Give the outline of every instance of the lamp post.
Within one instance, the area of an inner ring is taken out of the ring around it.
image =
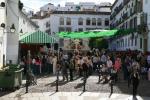
[[[16,29],[15,30],[15,25],[13,23],[11,26],[7,26],[3,23],[2,22],[0,26],[4,29],[3,30],[2,42],[3,46],[3,68],[5,65],[5,60],[4,47],[4,34],[8,33],[13,34],[11,33],[15,33]]]

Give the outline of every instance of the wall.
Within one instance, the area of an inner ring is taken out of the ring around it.
[[[137,17],[137,26],[140,25],[141,17],[140,18],[141,13],[139,12],[138,11],[135,6],[136,4],[136,0],[130,0],[128,4],[124,5],[123,6],[123,7],[115,17],[113,17],[112,21],[111,19],[111,24],[115,25],[115,28],[119,28],[118,29],[122,28],[123,24],[124,25],[123,29],[127,29],[125,28],[129,29],[134,27],[131,27],[130,26],[130,20],[136,17]],[[144,51],[145,47],[144,49],[144,38],[143,34],[145,33],[141,33],[139,34],[138,32],[137,45],[135,46],[130,46],[132,45],[128,46],[120,47],[115,46],[118,44],[116,42],[119,40],[129,38],[131,36],[131,32],[130,35],[126,35],[122,37],[119,37],[119,39],[115,39],[114,38],[113,43],[110,43],[110,47],[111,49],[114,48],[117,50],[127,50],[125,49],[137,50]],[[114,12],[116,7],[119,7],[120,4],[123,3],[124,0],[118,0],[114,6],[112,8],[112,16]],[[123,14],[126,14],[127,12],[127,16],[129,16],[123,19]],[[140,43],[141,45],[140,40],[142,37],[142,48],[140,48]],[[115,23],[119,22],[119,24],[118,25]],[[135,9],[135,11],[137,12],[133,13]],[[126,25],[126,21],[127,23],[127,28]],[[135,31],[134,34],[137,34]],[[133,11],[132,12],[132,13],[129,12]],[[133,21],[132,26],[133,26],[133,22],[134,23]],[[121,19],[121,24],[120,22]],[[148,7],[147,9],[149,9]]]
[[[3,46],[3,29],[4,28],[0,27],[0,70],[3,64],[3,49],[4,51]],[[0,26],[3,22],[4,24],[6,19],[5,18],[5,9],[6,11],[5,7],[3,8],[4,7],[0,7]],[[0,3],[3,2],[5,2],[5,0],[1,0]]]
[[[19,12],[19,27],[18,31],[19,35],[23,35],[23,34],[31,32],[35,32],[38,28],[37,28],[29,21],[32,19],[27,18],[27,16],[22,13],[24,12]],[[21,29],[23,33],[19,33],[21,32]]]
[[[133,42],[133,46],[132,44],[132,40],[131,39],[132,35],[131,34],[124,36],[118,38],[111,41],[109,41],[109,49],[112,50],[120,51],[124,51],[128,49],[133,50],[138,50],[143,52],[144,45],[143,44],[143,36],[139,34],[137,36],[137,32],[135,36],[134,34]],[[142,49],[140,46],[140,40],[142,37]],[[124,42],[121,42],[122,39]],[[137,40],[135,40],[136,38]],[[134,42],[136,41],[136,43]]]
[[[5,48],[5,53],[4,53],[6,56],[6,63],[8,63],[10,59],[11,61],[12,59],[12,63],[16,64],[18,61],[18,43],[19,37],[18,33],[19,21],[18,6],[18,0],[7,0],[6,5],[7,3],[7,10],[6,19],[6,23],[7,27],[11,27],[12,23],[13,24],[15,25],[15,29],[16,29],[15,33],[12,33],[8,32],[5,34],[5,38],[4,42],[5,40],[5,45],[4,50]]]
[[[83,28],[83,31],[86,31],[86,28],[91,28],[92,31],[92,27],[94,29],[98,28],[96,29],[105,29],[107,28],[108,30],[109,26],[105,26],[104,23],[105,18],[108,18],[109,20],[109,15],[99,15],[83,14],[62,14],[64,15],[60,14],[52,14],[50,18],[51,22],[50,20],[51,24],[51,33],[55,33],[59,32],[59,27],[71,27],[72,29],[72,31],[78,31],[79,28]],[[86,18],[90,18],[90,19],[94,18],[98,19],[96,18],[101,18],[102,20],[102,24],[103,25],[99,26],[95,25],[97,26],[89,25],[87,27],[86,22]],[[61,40],[60,47],[62,47],[63,49],[63,46],[65,50],[66,48],[69,44],[69,39],[65,39],[65,40],[63,44]],[[88,45],[88,41],[86,38],[83,42],[85,46],[84,50],[85,48],[86,50],[89,49]],[[65,24],[63,25],[59,25],[59,20],[62,16],[64,18],[64,22]],[[66,22],[67,17],[71,18],[71,25],[66,25]],[[78,20],[80,17],[83,18],[83,25],[78,25]],[[63,45],[64,43],[64,46]]]
[[[149,11],[150,4],[150,0],[143,0],[143,12],[146,13],[147,13],[148,17],[147,15],[147,20],[148,30],[149,30],[147,38],[148,38],[148,50],[150,53],[150,9]]]

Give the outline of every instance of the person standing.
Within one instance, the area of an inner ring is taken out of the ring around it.
[[[57,57],[55,53],[53,56],[52,62],[53,66],[53,73],[55,76],[56,72],[57,62]]]
[[[103,53],[100,59],[101,63],[102,64],[106,64],[107,60],[107,58],[105,54]]]
[[[113,69],[113,64],[110,58],[110,56],[108,56],[107,59],[106,66],[107,64],[109,75],[111,72],[112,67]]]
[[[121,60],[118,56],[115,61],[114,68],[116,72],[115,82],[116,81],[118,81],[118,74],[121,68],[121,63],[122,65]]]
[[[52,63],[53,59],[52,54],[50,53],[47,58],[47,69],[48,67],[47,71],[49,75],[52,71],[53,73],[53,61]]]
[[[139,72],[139,67],[140,67],[137,61],[134,60],[132,64],[132,70],[131,77],[133,88],[133,97],[136,97],[137,93],[137,91],[139,84],[140,77]]]
[[[148,66],[150,69],[150,54],[148,54],[147,59]]]
[[[73,81],[73,74],[74,66],[74,62],[73,58],[71,58],[69,66],[69,71],[70,77],[70,81]]]
[[[63,81],[67,80],[68,82],[68,73],[67,69],[69,68],[69,64],[67,60],[65,59],[63,59],[62,64],[62,71]]]

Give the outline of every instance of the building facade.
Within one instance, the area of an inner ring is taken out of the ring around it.
[[[0,36],[0,68],[5,65],[9,63],[16,64],[18,64],[18,60],[19,44],[19,35],[20,35],[27,32],[32,32],[37,29],[37,25],[33,24],[33,22],[24,15],[21,11],[19,3],[19,0],[1,0],[0,3]]]
[[[1,24],[0,31],[1,38],[0,47],[0,64],[1,66],[6,64],[7,63],[11,62],[12,63],[17,63],[18,59],[18,40],[19,38],[17,33],[18,33],[19,20],[19,16],[18,12],[19,10],[18,3],[19,5],[19,0],[14,0],[16,1],[10,0],[1,0],[0,3],[1,4],[0,7],[0,19],[3,19],[1,20],[0,21],[0,26]],[[12,27],[14,30],[15,31],[11,31]]]
[[[60,6],[59,9],[53,9],[54,7],[54,5],[50,4],[44,5],[46,6],[41,7],[41,11],[36,13],[31,19],[40,27],[39,29],[55,37],[56,38],[58,38],[57,32],[66,31],[68,32],[73,31],[84,31],[96,29],[109,29],[110,12],[110,7],[111,7],[110,3],[103,3],[100,5],[95,5],[95,3],[91,3],[83,2],[76,5],[75,4],[70,2],[71,3],[66,3],[66,4],[63,10]],[[70,39],[60,39],[58,43],[59,43],[59,47],[64,49],[65,50],[70,50],[74,49],[73,45],[74,45],[72,40]],[[83,39],[79,42],[83,45],[82,48],[83,50],[87,50],[89,49],[88,44],[88,39]],[[78,10],[77,8],[78,6]]]
[[[148,4],[144,3],[147,1],[145,0],[116,0],[112,7],[111,17],[110,18],[111,22],[110,27],[111,25],[111,28],[123,29],[127,29],[129,30],[131,29],[135,31],[133,33],[133,31],[128,33],[127,35],[123,34],[119,36],[114,37],[116,38],[111,38],[109,44],[109,49],[114,50],[120,51],[124,51],[128,49],[133,50],[145,51],[149,51],[150,46],[149,37],[148,39],[149,34],[148,27],[149,27],[147,23],[148,23],[148,12],[145,11],[147,10],[146,6],[146,4],[148,8]]]
[[[78,4],[74,4],[74,2],[66,2],[64,7],[60,6],[61,5],[56,6],[50,3],[49,3],[45,5],[40,8],[40,11],[50,11],[48,12],[57,11],[89,11],[104,12],[111,12],[110,7],[111,7],[111,3],[107,2],[99,3],[101,4],[96,4],[93,2],[81,2]]]

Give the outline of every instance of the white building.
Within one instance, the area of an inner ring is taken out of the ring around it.
[[[112,38],[110,42],[109,49],[120,51],[123,51],[127,49],[143,51],[150,51],[150,42],[148,42],[150,38],[148,38],[149,34],[148,32],[147,21],[147,17],[148,17],[146,13],[148,13],[148,3],[146,4],[145,2],[149,1],[147,0],[116,0],[112,7],[112,11],[110,19],[111,19],[111,28],[126,29],[133,29],[136,31],[134,32],[129,32],[129,34],[125,35],[118,36],[117,38]],[[146,6],[147,4],[147,8]]]
[[[18,33],[19,31],[19,36],[23,35],[27,33],[31,33],[37,31],[39,27],[40,26],[36,25],[32,20],[31,22],[31,19],[26,16],[28,15],[26,15],[21,11],[19,11],[19,26]]]
[[[147,24],[147,35],[146,38],[147,36],[147,41],[148,49],[147,49],[150,53],[150,9],[149,11],[150,1],[148,0],[143,0],[143,4],[142,2],[143,6],[143,11],[147,16],[147,18],[145,18],[147,21],[146,26]]]
[[[47,4],[40,8],[41,11],[50,11],[48,12],[57,11],[89,11],[104,12],[111,12],[110,6],[111,8],[111,3],[107,2],[99,3],[101,4],[96,4],[93,2],[80,2],[79,4],[75,4],[72,2],[66,2],[65,7],[61,7],[60,5],[56,6],[55,6],[52,4],[51,3]]]
[[[4,65],[8,63],[17,64],[18,62],[18,52],[19,38],[19,34],[22,28],[22,32],[31,32],[32,29],[34,29],[31,24],[28,24],[29,22],[31,23],[31,21],[27,21],[27,20],[24,15],[20,12],[19,7],[19,0],[1,0],[0,3],[0,35],[0,68]],[[28,23],[26,24],[24,26],[24,23]]]
[[[40,17],[34,16],[32,19],[33,21],[39,25],[40,29],[41,30],[46,32],[54,36],[57,36],[56,32],[57,33],[63,31],[83,31],[95,29],[109,29],[109,24],[110,12],[103,12],[79,11],[55,11],[51,13],[49,14],[51,15],[39,16]],[[61,39],[60,38],[59,46],[65,50],[71,50],[72,48],[70,46],[70,41],[69,39],[65,39],[64,41]],[[89,49],[88,44],[88,40],[86,39],[85,38],[82,42],[82,43],[84,46],[83,50],[87,50]]]
[[[0,47],[0,64],[2,67],[4,61],[5,65],[7,62],[12,61],[12,63],[17,63],[18,59],[18,40],[19,38],[17,33],[18,33],[19,17],[18,12],[19,10],[18,5],[18,1],[20,0],[11,1],[13,0],[1,0],[0,3],[0,4],[3,4],[2,3],[6,5],[3,7],[1,6],[3,5],[1,5],[0,9],[0,26],[1,24],[0,31],[1,38]],[[11,27],[15,28],[15,32],[11,32],[10,28],[13,28]],[[6,26],[5,27],[3,26],[2,25],[2,24]]]

